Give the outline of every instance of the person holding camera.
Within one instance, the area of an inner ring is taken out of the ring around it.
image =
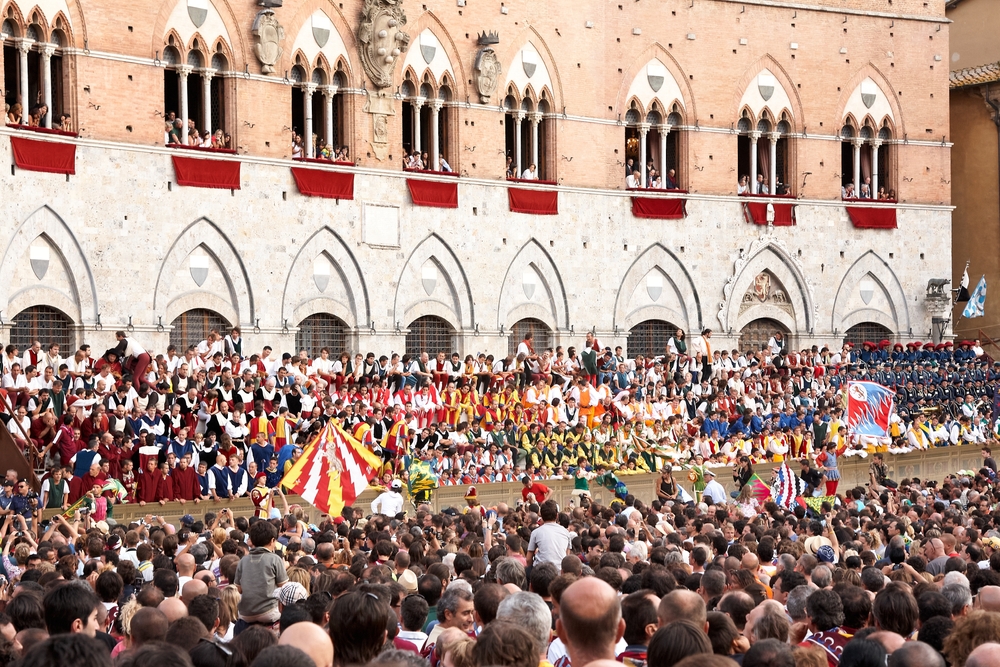
[[[34,513],[38,505],[38,496],[31,488],[26,479],[20,478],[16,484],[8,506],[9,513],[14,517],[14,521],[18,521],[17,517],[23,517],[24,521],[24,530],[30,530]]]

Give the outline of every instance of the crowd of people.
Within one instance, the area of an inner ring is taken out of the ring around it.
[[[173,111],[167,111],[164,115],[164,144],[168,146],[177,145],[183,145],[204,148],[231,150],[235,148],[230,134],[219,127],[213,133],[208,130],[201,131],[197,129],[195,119],[188,117],[186,129],[183,120]]]
[[[689,340],[680,329],[667,341],[662,356],[630,358],[601,344],[589,332],[580,349],[535,350],[530,332],[506,358],[442,352],[381,356],[303,350],[278,356],[266,345],[258,354],[247,349],[238,327],[225,334],[213,330],[199,344],[154,355],[124,331],[117,332],[118,345],[97,357],[86,344],[64,359],[58,345],[35,342],[26,351],[9,344],[1,355],[0,418],[44,480],[36,510],[66,508],[82,501],[102,518],[117,503],[202,502],[252,495],[258,483],[273,490],[323,426],[332,419],[383,459],[381,484],[407,480],[412,461],[423,461],[441,486],[570,478],[582,493],[593,483],[625,493],[624,475],[658,472],[668,465],[682,468],[692,485],[678,490],[698,500],[718,467],[801,460],[822,476],[814,491],[836,492],[841,457],[899,453],[951,445],[987,445],[997,433],[992,417],[997,371],[976,341],[934,344],[869,342],[831,352],[828,348],[792,351],[779,331],[759,350],[714,350],[710,329]],[[871,380],[895,390],[897,407],[885,438],[848,434],[844,395],[848,381]],[[17,495],[13,486],[0,499]]]
[[[668,169],[665,176],[655,168],[652,159],[646,162],[646,177],[644,182],[641,173],[633,158],[627,158],[625,165],[625,184],[627,189],[665,189],[672,190],[680,188],[676,170],[672,168]]]
[[[379,508],[370,514],[357,506],[310,524],[295,506],[282,517],[236,516],[227,507],[181,518],[176,526],[153,514],[126,524],[78,512],[55,516],[38,537],[6,518],[0,528],[0,665],[86,667],[575,667],[917,667],[992,667],[1000,662],[1000,482],[991,456],[978,471],[963,471],[939,481],[900,478],[871,493],[859,488],[818,506],[766,504],[749,512],[740,499],[671,500],[670,481],[664,478],[654,499],[624,498],[602,506],[583,496],[578,506],[559,507],[554,500],[528,493],[526,503],[432,510],[430,506]]]
[[[49,112],[48,107],[44,104],[36,104],[30,108],[26,126],[31,127],[45,127],[45,119]],[[24,107],[16,101],[13,105],[4,102],[5,112],[4,118],[7,125],[19,126],[23,124],[22,112]],[[53,117],[51,128],[67,132],[73,132],[72,120],[69,113],[60,113],[57,118]]]

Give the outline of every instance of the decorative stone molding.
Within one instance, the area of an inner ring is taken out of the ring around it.
[[[266,9],[261,11],[256,15],[252,29],[254,40],[254,52],[261,65],[261,73],[270,74],[274,72],[274,66],[278,61],[283,51],[281,43],[284,38],[284,29],[277,20],[272,10]]]
[[[794,268],[808,292],[809,302],[812,306],[812,322],[818,315],[818,305],[816,301],[812,284],[804,277],[807,275],[801,261],[792,253],[788,249],[784,243],[777,237],[763,233],[752,241],[746,250],[741,249],[737,258],[734,263],[734,269],[723,288],[724,300],[719,303],[719,311],[717,317],[724,332],[730,324],[727,315],[733,294],[733,290],[745,267],[762,251],[770,246],[775,248]],[[786,311],[788,300],[787,290],[783,290],[781,308]],[[740,295],[741,306],[744,301],[744,295]]]

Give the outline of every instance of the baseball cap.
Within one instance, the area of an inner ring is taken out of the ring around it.
[[[399,480],[393,480],[390,485],[390,488],[394,490],[398,490],[402,489],[402,482]]]
[[[984,544],[995,550],[1000,549],[1000,537],[993,536],[986,539]]]
[[[272,593],[272,597],[276,599],[282,604],[286,606],[293,604],[299,600],[304,600],[308,597],[308,593],[302,584],[295,582],[286,582],[283,586],[275,589]]]

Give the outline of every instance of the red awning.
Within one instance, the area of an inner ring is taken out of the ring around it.
[[[873,208],[865,207],[847,206],[847,211],[852,223],[855,228],[888,229],[892,229],[897,228],[897,215],[896,208],[892,207],[884,207]]]
[[[759,225],[768,225],[768,203],[764,202],[744,202],[744,208],[745,216],[748,222]],[[772,224],[775,226],[793,226],[795,222],[794,204],[773,202],[772,204],[774,211],[774,220]]]
[[[509,210],[513,212],[543,215],[558,215],[558,190],[531,190],[516,188],[508,188]]]
[[[664,199],[644,197],[632,197],[632,213],[635,217],[661,219],[682,219],[686,214],[686,199]]]
[[[431,207],[452,208],[458,208],[458,201],[457,182],[441,182],[407,178],[406,180],[411,196],[414,205]]]
[[[227,189],[240,189],[240,171],[241,163],[237,160],[212,160],[191,158],[174,155],[172,159],[174,164],[176,180],[179,185],[195,187]]]
[[[353,200],[354,190],[354,173],[335,172],[316,169],[310,169],[299,167],[291,167],[291,171],[299,191],[302,195],[338,199]]]
[[[43,141],[12,136],[10,139],[15,163],[18,168],[33,171],[74,175],[75,171],[75,144],[50,141]]]

